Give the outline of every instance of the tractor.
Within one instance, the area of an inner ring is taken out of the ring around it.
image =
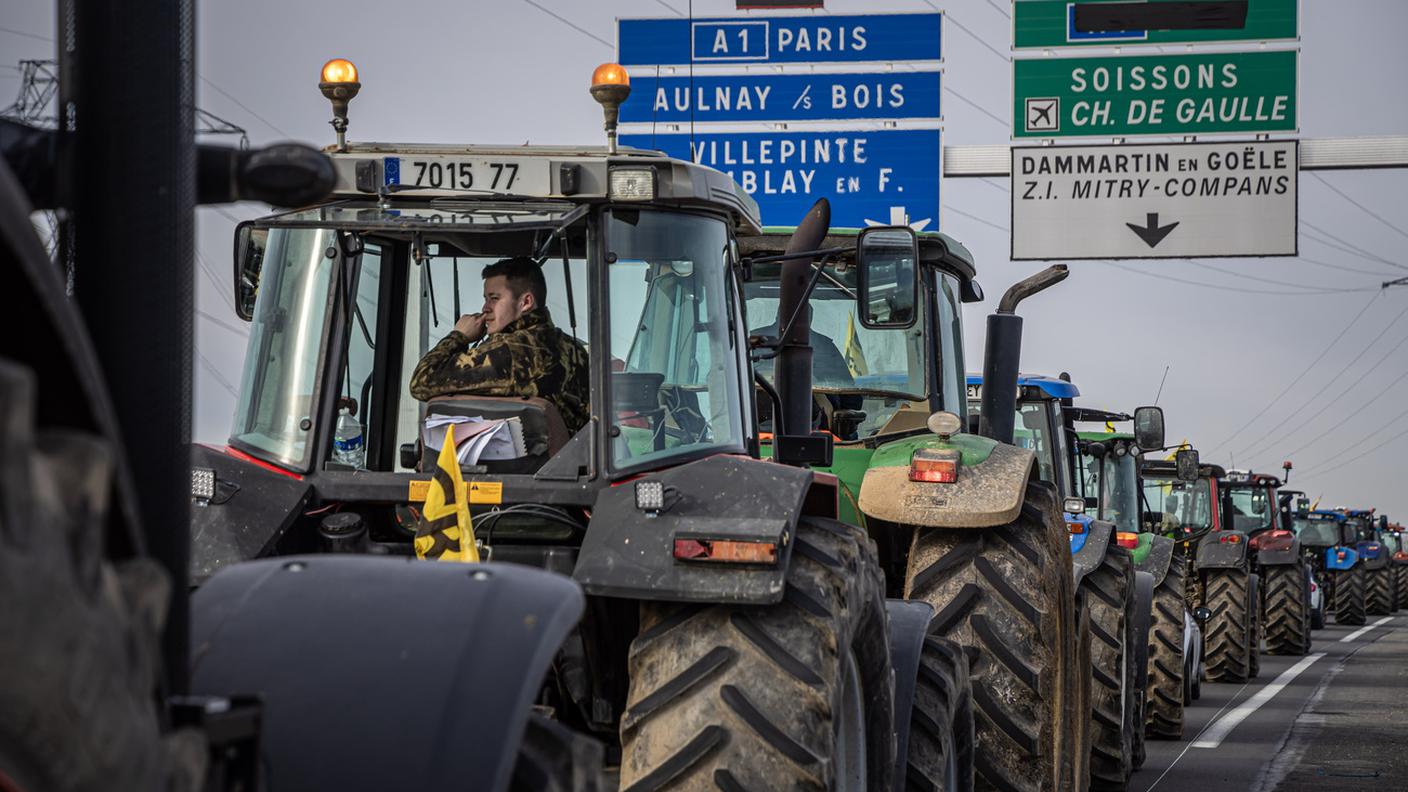
[[[1388,523],[1386,517],[1380,516],[1385,527],[1381,532],[1380,537],[1385,546],[1391,554],[1392,567],[1394,571],[1396,591],[1396,605],[1400,608],[1408,607],[1408,544],[1403,535],[1403,526],[1395,523]]]
[[[747,328],[754,337],[761,426],[795,433],[798,421],[830,436],[835,447],[830,464],[813,468],[835,474],[841,496],[840,519],[863,527],[877,543],[889,596],[928,603],[936,612],[930,631],[960,643],[971,658],[976,737],[973,750],[978,777],[996,789],[1082,789],[1086,778],[1089,644],[1086,607],[1078,606],[1069,566],[1055,563],[1064,553],[1065,528],[1055,488],[1045,483],[1031,451],[1010,445],[1012,423],[979,424],[970,413],[963,381],[962,303],[981,300],[972,257],[960,243],[939,232],[918,233],[916,299],[867,286],[868,271],[855,262],[880,231],[835,231],[824,247],[848,250],[812,272],[818,286],[810,293],[812,406],[800,415],[781,414],[772,404],[784,363],[774,358],[767,339],[775,337],[787,280],[778,266],[755,262],[743,287],[747,298]],[[1012,415],[1021,319],[1014,314],[1018,302],[1065,277],[1062,269],[1050,269],[1009,289],[988,324],[988,364],[1011,373],[1013,387],[997,390],[998,413]],[[739,239],[742,252],[760,262],[782,250],[787,237],[768,233]]]
[[[1085,515],[1085,501],[1077,492],[1078,449],[1069,414],[1079,390],[1065,375],[1059,378],[1023,375],[1018,382],[1018,399],[1013,415],[1016,443],[1035,452],[1042,478],[1054,485],[1062,496],[1074,577],[1079,591],[1085,594],[1090,606],[1092,631],[1091,768],[1092,788],[1121,789],[1127,787],[1131,773],[1143,763],[1148,641],[1154,586],[1153,575],[1136,571],[1130,550],[1117,543],[1115,524]],[[1155,449],[1163,445],[1162,414],[1156,408],[1141,408],[1137,425],[1141,443]],[[967,380],[970,396],[986,396],[992,389],[988,378],[969,374]]]
[[[1227,500],[1231,527],[1248,535],[1248,550],[1253,572],[1260,577],[1262,589],[1261,616],[1267,653],[1274,655],[1305,655],[1310,651],[1312,611],[1310,600],[1311,575],[1295,533],[1291,529],[1288,511],[1282,508],[1278,491],[1283,481],[1275,476],[1247,471],[1230,471],[1227,478]],[[1286,461],[1284,468],[1288,475],[1292,464]]]
[[[1182,478],[1176,461],[1147,460],[1140,466],[1148,519],[1158,533],[1175,538],[1188,565],[1187,598],[1194,611],[1203,615],[1204,679],[1215,682],[1242,682],[1259,675],[1260,619],[1260,578],[1253,572],[1248,552],[1248,536],[1231,528],[1224,469],[1214,464],[1198,463],[1196,480],[1185,471]]]
[[[1297,511],[1295,529],[1314,574],[1320,583],[1328,609],[1334,613],[1336,623],[1344,625],[1361,625],[1365,623],[1366,608],[1365,591],[1365,569],[1356,546],[1357,534],[1341,510],[1312,510],[1306,509]]]
[[[429,486],[444,474],[444,427],[508,426],[503,443],[457,451],[479,556],[514,572],[429,564],[436,573],[487,584],[535,566],[572,578],[584,596],[536,622],[491,596],[477,601],[483,628],[452,636],[468,660],[494,664],[502,694],[484,706],[483,723],[521,723],[569,735],[562,762],[600,749],[625,790],[661,787],[885,789],[915,778],[945,789],[970,784],[974,762],[1034,789],[1071,789],[1078,775],[1068,704],[1078,700],[1074,610],[1067,578],[1040,562],[1061,530],[1054,495],[1027,482],[1032,455],[986,438],[956,434],[965,408],[957,385],[938,403],[922,399],[889,459],[892,496],[921,515],[904,526],[964,526],[915,537],[916,577],[932,590],[949,585],[927,570],[946,541],[961,554],[981,546],[1028,564],[1030,580],[972,594],[960,575],[956,593],[972,612],[952,616],[948,597],[900,599],[891,564],[911,539],[874,521],[861,526],[832,467],[839,438],[813,425],[814,303],[842,294],[863,322],[903,340],[942,318],[956,328],[959,291],[976,289],[970,269],[943,276],[922,257],[933,250],[907,227],[883,227],[840,238],[829,234],[829,205],[822,199],[772,251],[750,246],[762,231],[756,203],[737,185],[714,169],[614,144],[616,112],[629,89],[625,70],[607,63],[594,74],[592,94],[607,111],[607,148],[339,143],[328,152],[338,175],[334,200],[246,222],[236,229],[233,278],[237,315],[253,324],[232,435],[226,445],[194,447],[192,576],[202,653],[193,678],[198,689],[262,689],[301,702],[297,681],[346,657],[380,656],[378,634],[348,630],[326,649],[285,630],[255,642],[221,624],[256,625],[277,608],[333,607],[305,588],[344,565],[351,592],[336,608],[349,625],[379,600],[406,601],[375,569],[427,567],[410,561]],[[407,388],[417,361],[450,332],[480,289],[486,267],[509,257],[531,257],[546,276],[546,307],[565,340],[589,351],[586,421],[577,426],[551,396],[449,394],[418,401]],[[318,787],[346,749],[271,755],[272,776],[295,786]],[[974,748],[967,644],[996,630],[997,652],[980,655],[972,670],[978,711],[1009,725],[1018,706],[1031,730],[1023,737],[982,727]],[[919,464],[961,450],[963,498],[911,475],[910,449]],[[769,316],[756,319],[750,291],[757,282],[776,283]],[[318,731],[285,707],[268,728]],[[994,350],[1015,361],[1019,335],[995,338]],[[1041,667],[1040,683],[1012,701],[1009,691]],[[995,557],[979,554],[970,569],[991,570]],[[761,359],[776,367],[771,380],[754,375]],[[498,728],[484,739],[513,740],[515,730]],[[369,752],[349,766],[381,760]]]
[[[1396,572],[1392,567],[1391,552],[1380,540],[1381,528],[1387,523],[1376,517],[1374,509],[1343,509],[1347,525],[1354,535],[1354,546],[1364,570],[1364,592],[1365,614],[1370,615],[1388,615],[1397,611]]]
[[[1310,594],[1309,601],[1312,631],[1325,628],[1329,601],[1325,587],[1326,578],[1324,549],[1337,543],[1336,530],[1331,527],[1328,544],[1309,544],[1308,540],[1322,542],[1325,537],[1318,537],[1318,527],[1308,528],[1303,524],[1309,521],[1310,503],[1308,495],[1301,491],[1282,488],[1279,492],[1284,521],[1296,535],[1299,541],[1310,581]]]
[[[1142,452],[1131,433],[1081,431],[1076,437],[1081,456],[1079,471],[1082,494],[1087,510],[1096,509],[1095,518],[1115,524],[1117,543],[1131,552],[1136,570],[1153,576],[1154,590],[1149,634],[1146,697],[1146,735],[1158,739],[1182,739],[1185,707],[1200,695],[1199,681],[1202,673],[1202,634],[1197,620],[1186,600],[1187,564],[1175,539],[1155,533],[1146,511],[1140,474]],[[1130,415],[1076,407],[1066,411],[1073,422],[1099,422],[1107,425],[1134,420]],[[1177,453],[1195,481],[1197,473],[1196,452],[1182,449]]]

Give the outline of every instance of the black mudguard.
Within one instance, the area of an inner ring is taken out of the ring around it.
[[[632,599],[721,603],[774,604],[781,601],[796,525],[814,476],[810,471],[767,461],[718,455],[649,475],[645,478],[604,489],[599,493],[573,576],[588,594]],[[684,538],[777,543],[776,564],[722,564],[674,560],[674,540]],[[665,484],[667,507],[656,515],[636,509],[634,484],[645,479]]]
[[[256,694],[264,702],[260,763],[268,792],[288,790],[507,789],[531,709],[553,657],[583,612],[584,598],[579,587],[566,577],[518,565],[438,563],[386,557],[330,554],[261,560],[229,567],[195,592],[192,602],[192,692],[203,695]]]
[[[896,737],[896,768],[894,778],[894,792],[903,792],[907,787],[908,742],[910,733],[911,718],[923,646],[934,611],[928,603],[919,601],[890,600],[886,601],[890,632],[889,641],[895,688],[894,709],[894,721]]]
[[[1152,600],[1156,583],[1151,573],[1135,570],[1135,637],[1137,680],[1136,689],[1143,690],[1147,688],[1148,668],[1149,638],[1152,619]]]
[[[1368,572],[1386,568],[1390,565],[1390,559],[1386,553],[1382,553],[1376,558],[1366,558],[1361,553],[1360,561]]]
[[[1235,532],[1223,531],[1214,531],[1205,535],[1198,545],[1196,556],[1196,566],[1198,570],[1218,568],[1245,568],[1247,564],[1247,535],[1241,534],[1241,541],[1234,543],[1222,543],[1219,538]]]
[[[1294,565],[1300,563],[1301,551],[1297,546],[1290,549],[1276,550],[1257,550],[1257,560],[1258,566]]]
[[[1087,525],[1088,536],[1081,550],[1073,555],[1073,570],[1075,586],[1079,586],[1084,577],[1100,565],[1104,559],[1115,528],[1113,523],[1096,520]]]
[[[269,471],[227,453],[223,450],[194,444],[190,452],[193,467],[215,470],[216,494],[209,504],[201,505],[193,502],[191,508],[191,553],[190,580],[193,586],[200,584],[223,568],[232,564],[265,556],[306,508],[313,488],[301,478]]]
[[[1169,569],[1177,544],[1173,539],[1156,535],[1152,537],[1151,549],[1142,562],[1135,565],[1136,571],[1148,573],[1152,576],[1155,588],[1161,584]]]

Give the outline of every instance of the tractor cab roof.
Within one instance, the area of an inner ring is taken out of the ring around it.
[[[1039,398],[1062,399],[1074,398],[1080,395],[1079,389],[1071,382],[1057,378],[1033,375],[1019,375],[1018,380],[1019,387],[1024,389],[1023,398]],[[966,385],[982,385],[982,379],[980,374],[970,373],[966,377]]]
[[[1343,509],[1339,510],[1347,517],[1356,518],[1373,518],[1376,509]]]
[[[1342,512],[1333,510],[1311,510],[1307,516],[1311,519],[1316,519],[1323,520],[1332,519],[1338,522],[1344,522],[1347,518]]]
[[[704,165],[672,158],[658,152],[623,147],[614,154],[599,146],[492,146],[386,143],[349,143],[344,151],[332,146],[328,151],[336,172],[335,196],[342,199],[365,199],[383,205],[419,202],[451,212],[477,206],[484,202],[640,203],[646,205],[709,208],[731,214],[739,234],[756,234],[762,229],[756,202],[726,174]]]
[[[1176,462],[1165,460],[1145,460],[1140,467],[1141,473],[1147,477],[1176,477],[1177,473]],[[1199,465],[1199,475],[1203,478],[1211,478],[1221,480],[1225,478],[1227,474],[1224,468],[1218,465],[1205,463]]]
[[[976,302],[982,299],[981,289],[976,286],[976,269],[972,255],[961,243],[940,232],[916,233],[921,263],[941,269],[958,278],[963,285],[963,302]],[[770,226],[755,234],[740,234],[738,241],[742,256],[763,256],[783,253],[795,229],[788,227],[774,227]],[[846,248],[847,252],[839,255],[839,261],[853,265],[856,257],[856,241],[859,229],[832,229],[819,245],[821,249]]]
[[[1248,470],[1233,470],[1227,472],[1226,481],[1230,486],[1239,487],[1279,487],[1283,481],[1278,477],[1273,475],[1258,473]]]
[[[1067,407],[1063,410],[1069,421],[1078,422],[1116,423],[1132,421],[1134,417],[1128,414],[1108,411],[1085,407]]]

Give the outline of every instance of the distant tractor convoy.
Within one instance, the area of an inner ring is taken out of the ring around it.
[[[1399,527],[1371,509],[1319,509],[1275,475],[1224,469],[1165,441],[1164,411],[1151,405],[1120,413],[1085,406],[1071,377],[1021,374],[1022,302],[1060,284],[1068,271],[1054,265],[1006,289],[989,317],[981,374],[965,373],[962,306],[984,300],[973,255],[955,238],[902,225],[833,229],[824,198],[786,229],[765,229],[753,198],[719,170],[616,144],[617,114],[631,87],[625,68],[603,63],[590,88],[605,112],[606,148],[347,143],[348,105],[361,86],[352,63],[329,61],[319,88],[332,101],[337,143],[319,156],[332,191],[235,228],[232,306],[251,328],[231,435],[225,444],[191,447],[190,693],[233,701],[258,743],[229,788],[297,789],[450,787],[492,790],[1124,790],[1145,760],[1146,739],[1179,740],[1203,682],[1242,683],[1259,675],[1261,654],[1308,654],[1314,629],[1396,611],[1408,596],[1408,552]]]

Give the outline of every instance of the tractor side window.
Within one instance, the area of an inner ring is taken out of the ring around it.
[[[964,376],[965,369],[961,307],[961,286],[956,276],[940,272],[938,279],[941,292],[937,301],[938,310],[939,356],[937,367],[941,381],[942,409],[952,412],[965,420],[968,414]]]
[[[241,391],[231,439],[233,444],[274,462],[306,470],[310,454],[309,444],[326,321],[332,298],[331,281],[336,262],[335,234],[327,229],[270,229],[254,310],[249,349],[241,382]]]
[[[1014,445],[1035,451],[1041,480],[1057,484],[1054,447],[1053,439],[1050,435],[1046,406],[1040,401],[1019,403],[1014,426]]]
[[[348,290],[354,297],[349,306],[350,314],[347,330],[347,360],[339,386],[338,414],[347,411],[361,430],[363,452],[339,456],[336,447],[330,448],[330,459],[359,467],[366,466],[367,434],[373,399],[383,399],[383,394],[373,392],[373,371],[376,348],[376,333],[383,258],[381,245],[366,243],[362,252],[348,270]]]
[[[618,470],[704,449],[742,449],[744,436],[738,352],[727,288],[729,275],[726,266],[728,231],[723,221],[705,216],[657,211],[613,209],[607,230],[610,313],[611,384],[609,413],[612,427],[612,459]]]

